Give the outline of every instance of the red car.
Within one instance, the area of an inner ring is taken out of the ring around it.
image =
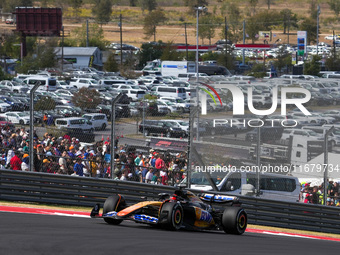
[[[9,121],[8,121],[6,117],[0,116],[0,127],[9,126],[10,128],[14,128],[15,127],[13,123]]]
[[[4,23],[9,24],[14,24],[14,20],[12,19],[6,19],[6,22]]]

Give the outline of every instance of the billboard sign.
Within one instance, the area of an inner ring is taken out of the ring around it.
[[[298,31],[297,34],[297,44],[298,50],[297,48],[298,56],[304,56],[307,51],[306,52],[307,46],[307,31]]]

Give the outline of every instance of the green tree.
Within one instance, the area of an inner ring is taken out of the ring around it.
[[[157,6],[157,4],[156,0],[140,0],[140,4],[142,11],[147,10],[150,12],[154,10],[156,10]]]
[[[34,106],[34,110],[39,111],[43,111],[54,110],[56,105],[56,102],[49,96],[45,96],[43,97],[42,97],[36,102]]]
[[[105,50],[108,45],[109,45],[109,41],[105,40],[104,37],[104,32],[102,28],[100,28],[98,24],[89,23],[89,47],[97,47],[102,50]],[[74,29],[75,37],[77,41],[77,46],[84,47],[86,46],[86,24],[83,24],[82,27]]]
[[[16,33],[11,33],[9,34],[4,34],[3,37],[0,37],[0,56],[6,56],[19,59],[20,57],[20,38],[18,34]]]
[[[181,52],[176,51],[172,45],[174,43],[170,42],[166,44],[166,46],[163,50],[163,52],[160,58],[162,60],[171,60],[176,61],[181,60],[183,56]]]
[[[4,72],[4,71],[1,67],[0,65],[0,80],[10,80],[11,78],[11,77],[8,73]]]
[[[164,23],[167,19],[163,10],[162,9],[158,9],[153,11],[152,11],[147,14],[144,19],[144,26],[143,28],[146,38],[150,38],[153,35],[155,39],[156,31],[156,27],[160,24]]]
[[[328,70],[336,71],[340,71],[340,54],[335,54],[337,55],[332,54],[331,56],[326,59],[325,66],[326,66]]]
[[[223,4],[227,14],[228,36],[227,34],[228,39],[235,42],[239,41],[242,37],[242,26],[241,15],[241,11],[237,3],[233,2],[227,2]],[[220,34],[221,38],[225,38],[225,26],[223,26]]]
[[[284,68],[292,65],[292,63],[291,54],[286,52],[284,49],[285,48],[280,48],[278,52],[277,60],[274,63],[274,65],[279,73],[281,73]]]
[[[21,64],[16,66],[16,71],[19,73],[26,73],[31,70],[33,71],[37,71],[40,69],[55,67],[57,66],[57,59],[56,54],[54,50],[54,48],[57,44],[57,42],[53,39],[49,39],[51,40],[47,40],[44,44],[36,45],[35,48],[34,52],[29,52],[27,56],[23,59]]]
[[[274,27],[281,22],[280,16],[278,12],[274,11],[262,10],[264,11],[259,12],[252,16],[247,19],[246,24],[246,32],[254,44],[254,41],[258,40],[259,36],[258,35],[259,31],[266,31],[270,30]]]
[[[139,66],[138,66],[140,69],[144,67],[148,61],[151,61],[155,59],[160,59],[163,53],[163,46],[164,44],[160,40],[157,44],[153,44],[147,43],[142,44],[140,53],[139,58]]]
[[[310,16],[312,19],[316,19],[317,17],[317,0],[309,0],[310,4],[310,8],[309,10]]]
[[[68,4],[72,7],[73,11],[73,15],[76,17],[78,17],[80,13],[80,9],[83,3],[83,0],[67,0]]]
[[[33,1],[31,0],[2,0],[2,4],[1,4],[3,9],[1,10],[4,12],[14,12],[16,7],[20,6],[23,7],[28,7],[33,6]]]
[[[321,70],[319,61],[321,60],[321,57],[316,55],[314,56],[313,57],[311,61],[309,61],[305,62],[304,67],[304,74],[307,75],[312,75],[317,76]]]
[[[207,15],[202,15],[199,20],[198,32],[199,36],[199,37],[202,41],[202,44],[204,39],[208,39],[209,40],[209,44],[211,44],[211,40],[215,35],[215,30],[218,25],[217,24],[218,20],[211,14],[205,14]]]
[[[297,20],[298,22],[297,15],[293,13],[290,9],[284,9],[280,11],[280,16],[283,22],[283,33],[286,34],[286,30],[287,30],[289,26],[290,30],[292,28],[296,28],[298,27]]]
[[[129,4],[131,7],[135,7],[137,3],[137,0],[129,0]]]
[[[77,91],[79,92],[74,93],[73,97],[71,98],[71,102],[76,106],[81,108],[82,110],[87,109],[95,109],[101,102],[100,94],[97,90],[93,89],[85,88],[87,87],[82,87],[82,88]]]
[[[250,14],[253,15],[256,13],[258,2],[258,0],[248,0],[249,2],[249,4]]]
[[[107,60],[104,64],[104,70],[108,72],[115,72],[119,70],[119,66],[116,60],[115,59],[115,55],[114,53],[110,53],[110,54]]]
[[[258,35],[258,32],[262,30],[262,25],[258,20],[256,16],[250,16],[246,22],[246,33],[252,41],[253,44],[258,38],[256,35]]]
[[[312,18],[307,18],[303,20],[300,25],[299,28],[300,31],[307,31],[307,44],[309,44],[312,42],[316,42],[316,37],[317,23],[316,19]]]
[[[272,4],[273,4],[274,0],[266,0],[266,3],[267,5],[269,11]]]
[[[328,3],[328,4],[330,8],[335,14],[338,18],[340,11],[340,0],[329,0]]]
[[[112,1],[110,0],[95,0],[95,4],[93,6],[92,13],[97,23],[102,24],[106,24],[111,20],[112,8]]]

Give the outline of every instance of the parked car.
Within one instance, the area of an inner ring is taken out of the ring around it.
[[[184,137],[186,136],[186,132],[182,130],[180,126],[179,126],[174,123],[170,123],[165,121],[151,120],[144,120],[144,124],[143,121],[139,126],[139,132],[144,133],[145,136],[149,136],[151,134],[163,135],[167,137]]]
[[[24,93],[24,94],[28,92],[30,88],[25,84],[23,83],[19,83],[15,81],[6,80],[2,80],[0,83],[0,85],[4,85],[6,87],[10,89],[10,91],[18,93]]]
[[[86,113],[88,114],[84,114],[82,117],[87,119],[88,121],[92,122],[93,127],[96,129],[101,130],[105,130],[108,125],[107,116],[103,113]]]
[[[24,112],[17,112],[15,111],[11,112],[7,112],[0,115],[6,117],[8,121],[12,122],[13,124],[28,125],[30,122],[30,118],[29,114],[28,114]]]
[[[64,118],[56,119],[55,122],[56,127],[60,129],[64,129],[69,130],[74,132],[76,131],[89,133],[93,133],[94,131],[94,127],[91,122],[84,118],[78,117],[71,117],[69,118]]]

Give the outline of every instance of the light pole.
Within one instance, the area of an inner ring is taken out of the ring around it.
[[[316,35],[317,43],[316,41],[317,45],[316,47],[317,55],[318,57],[318,53],[319,37],[319,16],[321,12],[320,7],[320,5],[318,5],[317,8],[317,37]]]
[[[198,52],[199,38],[198,26],[200,25],[198,24],[199,18],[199,12],[202,11],[207,11],[207,7],[203,6],[197,6],[199,7],[195,7],[196,13],[196,21],[197,19],[196,26],[196,66],[196,89],[197,107],[199,110],[199,84],[198,86],[199,80],[199,72],[198,68],[199,64],[198,65],[199,56]],[[199,139],[199,111],[197,111],[197,142]]]

